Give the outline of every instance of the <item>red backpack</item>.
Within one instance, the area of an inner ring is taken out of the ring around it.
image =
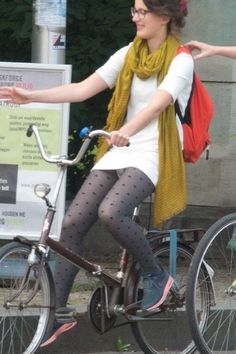
[[[207,147],[210,143],[209,128],[214,112],[214,107],[213,102],[206,89],[204,85],[199,78],[198,76],[194,71],[193,82],[191,92],[185,111],[184,116],[182,115],[177,99],[175,105],[176,114],[177,114],[182,124],[183,130],[183,148],[184,162],[190,162],[195,163],[200,157],[203,152]],[[177,50],[177,54],[183,52],[191,54],[187,47],[182,46]]]

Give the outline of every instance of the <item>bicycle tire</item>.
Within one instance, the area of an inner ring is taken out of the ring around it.
[[[196,348],[188,328],[188,322],[185,307],[185,290],[187,282],[187,271],[192,260],[193,250],[185,244],[178,243],[177,252],[177,256],[176,277],[183,300],[182,305],[174,307],[172,306],[166,306],[165,310],[151,315],[152,322],[146,321],[139,321],[131,323],[132,332],[140,348],[147,354],[162,354],[166,353],[185,354],[189,354],[194,352]],[[139,267],[136,263],[131,269],[128,282],[128,286],[133,288],[128,290],[134,294],[130,298],[134,303],[139,299],[140,279],[140,274]],[[168,270],[169,260],[169,241],[157,246],[154,250],[154,254],[161,262],[162,266]],[[156,318],[156,322],[152,320]]]
[[[41,277],[39,290],[34,298],[25,307],[21,307],[20,303],[28,297],[35,283],[37,276],[37,265],[33,266],[27,281],[21,295],[12,300],[10,307],[7,300],[14,295],[21,285],[23,276],[28,263],[27,259],[31,251],[32,247],[18,242],[11,242],[0,248],[0,310],[1,314],[0,319],[0,354],[33,354],[39,346],[45,334],[46,329],[53,325],[54,318],[55,296],[54,285],[50,269],[47,265],[44,266]],[[36,254],[39,260],[40,256]]]
[[[233,233],[236,229],[236,212],[225,216],[213,224],[207,231],[197,246],[189,272],[189,281],[187,289],[187,305],[189,317],[189,323],[193,338],[199,351],[204,354],[213,353],[236,353],[236,285],[232,287],[233,282],[236,282],[236,237]],[[209,305],[210,309],[210,314],[204,326],[199,326],[199,319],[201,315],[198,308],[198,302],[197,298],[198,284],[201,282],[209,283],[209,276],[205,279],[202,269],[206,264],[211,270],[211,276],[213,283],[213,290]],[[230,288],[234,293],[229,293]]]

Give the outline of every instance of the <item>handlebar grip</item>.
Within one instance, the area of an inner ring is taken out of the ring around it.
[[[86,137],[87,135],[88,137],[88,133],[92,130],[90,128],[86,127],[85,127],[81,129],[79,133],[79,137],[82,138]]]
[[[93,139],[92,138],[97,136],[101,136],[109,138],[111,136],[109,132],[102,130],[92,130],[92,127],[88,128],[89,127],[83,127],[79,133],[80,138],[85,138],[85,137],[89,138]],[[126,144],[127,148],[130,144],[130,142],[129,142]]]
[[[33,128],[31,127],[33,127],[32,123],[27,130],[26,135],[28,136],[26,137],[31,137],[33,133]]]

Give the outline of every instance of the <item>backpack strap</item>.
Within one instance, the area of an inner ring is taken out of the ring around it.
[[[190,125],[191,123],[190,106],[191,98],[193,94],[194,85],[194,81],[195,73],[193,73],[193,77],[191,91],[188,100],[185,110],[184,115],[182,113],[180,108],[179,103],[177,99],[176,100],[174,104],[176,113],[178,116],[182,124],[186,123],[186,124]]]
[[[177,55],[184,52],[185,53],[192,55],[192,54],[188,47],[187,47],[183,45],[182,45],[177,49],[176,54]]]
[[[190,106],[191,98],[193,93],[194,85],[194,79],[195,73],[193,73],[193,77],[191,90],[190,95],[185,109],[184,116],[182,113],[179,104],[178,100],[176,100],[174,104],[176,113],[178,116],[182,124],[186,123],[186,124],[190,125],[191,123]],[[176,54],[177,55],[181,53],[186,53],[191,55],[191,51],[188,48],[188,47],[182,45],[177,49]]]

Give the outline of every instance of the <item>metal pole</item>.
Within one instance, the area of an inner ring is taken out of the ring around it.
[[[38,63],[53,64],[64,64],[65,62],[66,29],[66,16],[67,0],[33,0],[32,10],[33,12],[32,46],[32,62]]]

